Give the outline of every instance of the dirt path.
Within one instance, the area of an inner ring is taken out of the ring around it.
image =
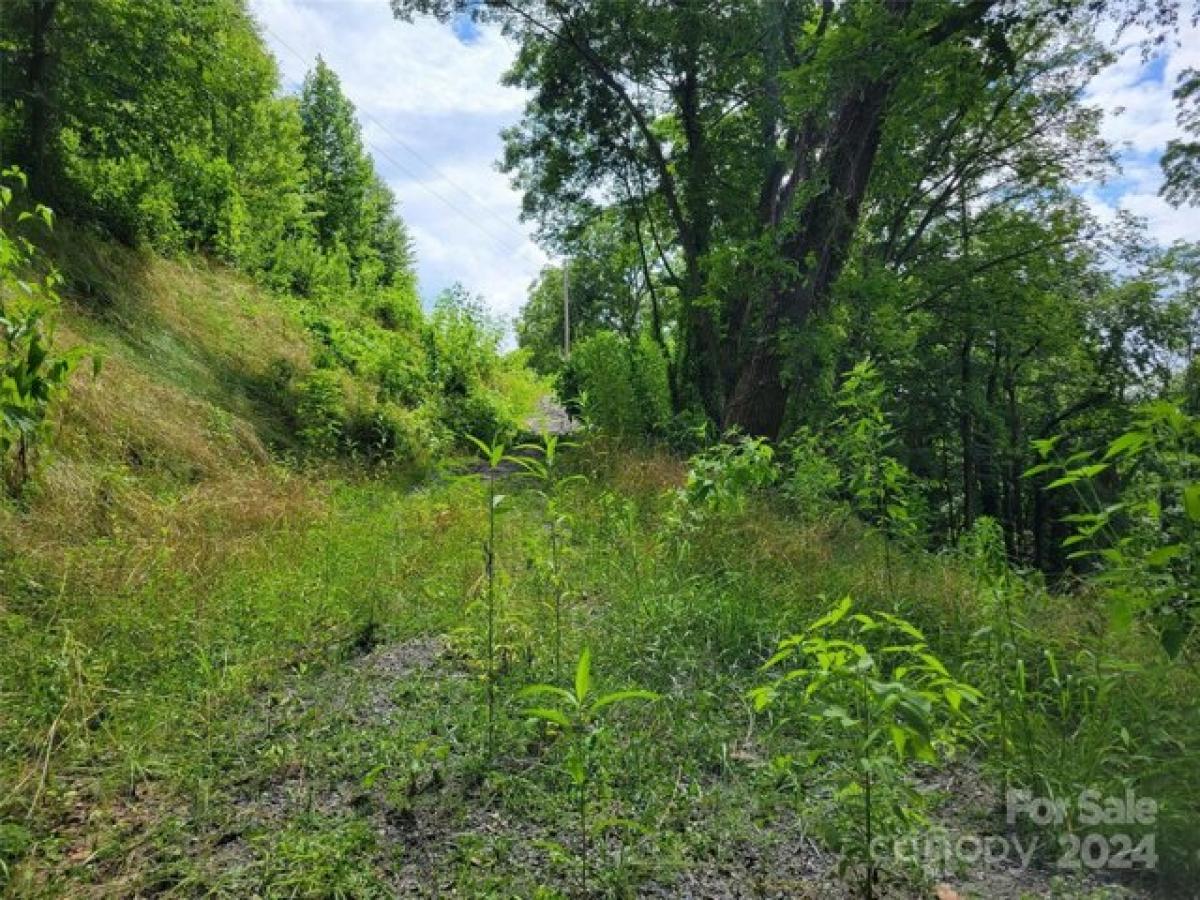
[[[540,433],[547,433],[560,436],[572,433],[579,428],[579,422],[571,417],[563,406],[552,396],[546,395],[539,400],[538,407],[535,413],[527,419],[526,423],[530,430]]]

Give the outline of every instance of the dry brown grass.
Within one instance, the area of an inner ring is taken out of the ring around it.
[[[184,264],[157,259],[65,231],[60,232],[54,252],[67,277],[64,310],[55,341],[61,348],[84,345],[100,348],[103,364],[96,378],[87,364],[74,374],[53,425],[51,446],[19,504],[0,503],[0,539],[6,549],[41,573],[96,582],[135,582],[155,558],[170,552],[179,571],[204,571],[252,536],[319,514],[324,502],[312,488],[274,463],[263,435],[278,436],[286,417],[269,396],[255,396],[248,386],[265,383],[280,359],[299,372],[309,367],[309,351],[302,331],[279,303],[242,278],[207,262]]]
[[[637,497],[651,497],[684,485],[687,473],[687,465],[685,460],[660,448],[648,447],[629,447],[618,441],[600,436],[589,439],[586,450],[587,456],[583,463],[593,479],[611,484],[615,491]]]

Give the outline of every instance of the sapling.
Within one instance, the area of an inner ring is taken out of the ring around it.
[[[842,411],[834,425],[839,455],[848,478],[850,492],[855,506],[881,528],[885,553],[884,566],[890,599],[895,603],[896,598],[892,560],[892,542],[895,537],[911,536],[916,527],[908,504],[912,474],[889,453],[895,439],[883,407],[885,384],[873,360],[867,359],[855,365],[838,391],[837,406]]]
[[[43,260],[31,239],[18,232],[27,221],[40,221],[46,230],[52,227],[53,213],[41,204],[13,215],[14,183],[24,187],[27,178],[17,167],[0,168],[0,217],[12,222],[0,229],[0,473],[12,494],[18,495],[31,475],[34,449],[50,428],[52,407],[65,392],[68,379],[80,360],[91,355],[94,375],[99,371],[100,355],[84,346],[64,351],[54,347],[54,327],[60,306],[57,288],[64,278],[53,268],[41,278],[33,275]]]
[[[1068,559],[1092,558],[1097,565],[1095,578],[1108,602],[1112,626],[1125,632],[1136,619],[1153,629],[1168,656],[1176,660],[1200,632],[1200,418],[1164,399],[1141,406],[1132,428],[1109,443],[1103,454],[1083,450],[1059,462],[1051,458],[1060,437],[1032,442],[1043,461],[1024,473],[1027,478],[1053,471],[1059,475],[1044,490],[1072,489],[1086,510],[1063,518],[1075,526],[1075,533],[1063,541],[1064,548],[1074,548]],[[1121,486],[1115,498],[1096,481],[1103,473]]]
[[[487,536],[483,546],[486,614],[485,659],[486,670],[485,675],[487,719],[486,728],[486,757],[489,762],[493,759],[495,748],[495,685],[496,677],[495,654],[496,596],[496,523],[497,509],[505,496],[496,492],[496,481],[503,462],[507,459],[504,444],[495,440],[490,444],[468,434],[468,439],[478,448],[487,464],[486,495]]]
[[[528,715],[557,727],[568,742],[567,770],[576,791],[579,833],[583,871],[583,887],[586,894],[590,868],[590,830],[588,811],[595,773],[594,759],[596,745],[602,731],[598,715],[609,707],[635,700],[654,701],[660,697],[656,693],[639,689],[623,690],[597,696],[593,692],[590,649],[585,648],[580,655],[576,668],[573,689],[544,684],[531,685],[522,691],[521,696],[528,698],[543,697],[557,702],[558,706],[535,706],[527,709]]]
[[[935,762],[939,751],[956,740],[956,728],[966,717],[966,706],[979,701],[978,691],[953,677],[928,646],[922,633],[906,620],[885,612],[855,613],[847,596],[831,612],[813,622],[803,631],[782,641],[763,669],[773,669],[784,663],[797,663],[777,680],[750,692],[758,711],[775,703],[783,693],[800,690],[802,714],[850,760],[850,765],[834,769],[840,798],[862,797],[861,816],[856,832],[843,848],[844,858],[862,865],[861,895],[872,900],[880,870],[873,848],[876,838],[891,830],[897,816],[881,817],[881,790],[904,793],[903,766],[913,760]],[[900,813],[910,816],[917,797],[910,790]]]
[[[1031,770],[1037,766],[1031,744],[1025,664],[1021,638],[1026,631],[1013,610],[1013,594],[1021,588],[1021,583],[1013,578],[1006,559],[1003,533],[996,519],[985,516],[978,518],[962,542],[975,573],[983,606],[987,613],[987,623],[972,634],[968,649],[974,654],[976,648],[982,650],[978,665],[981,682],[996,718],[991,730],[997,744],[1001,797],[1008,796],[1013,765],[1012,755],[1019,736],[1026,766]]]
[[[549,567],[551,603],[554,621],[554,678],[560,677],[563,639],[563,608],[566,590],[562,543],[564,527],[567,523],[567,516],[563,508],[563,490],[569,483],[585,479],[582,475],[563,476],[560,471],[558,450],[575,445],[561,440],[558,435],[543,432],[540,443],[521,444],[518,449],[539,453],[540,457],[514,457],[516,461],[541,485],[538,491],[543,500],[550,553]]]

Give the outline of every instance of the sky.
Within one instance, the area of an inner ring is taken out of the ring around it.
[[[468,22],[448,26],[426,19],[409,24],[393,19],[387,0],[251,0],[251,8],[279,64],[285,91],[296,92],[318,54],[338,73],[346,96],[355,104],[366,144],[380,173],[399,199],[399,211],[414,239],[421,295],[428,301],[456,281],[483,297],[492,310],[510,321],[521,307],[530,284],[549,259],[530,238],[531,227],[519,221],[520,197],[495,165],[502,153],[501,129],[518,121],[524,102],[524,92],[499,84],[514,55],[514,47],[493,29],[478,30]]]
[[[501,154],[500,130],[518,120],[525,100],[521,90],[502,86],[499,80],[513,58],[514,47],[493,29],[462,22],[442,24],[426,19],[407,24],[393,19],[387,0],[251,0],[251,7],[280,66],[285,90],[295,93],[319,53],[339,75],[345,92],[357,107],[365,141],[379,171],[395,192],[415,244],[421,294],[427,301],[456,281],[483,297],[493,311],[509,321],[520,309],[529,285],[549,259],[531,239],[531,226],[519,221],[520,197],[495,165]],[[1116,62],[1100,73],[1088,89],[1088,101],[1104,109],[1103,135],[1119,149],[1124,173],[1105,184],[1083,183],[1077,187],[1103,221],[1113,218],[1121,208],[1145,219],[1152,237],[1161,242],[1197,238],[1198,211],[1172,208],[1156,195],[1161,179],[1158,161],[1168,140],[1178,134],[1171,94],[1180,70],[1200,66],[1200,29],[1192,27],[1151,59],[1145,59],[1137,44],[1139,34],[1124,34],[1115,49],[1122,50]]]

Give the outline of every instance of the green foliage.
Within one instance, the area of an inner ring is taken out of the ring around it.
[[[19,104],[4,145],[15,146],[35,183],[67,215],[97,221],[125,241],[145,240],[168,252],[198,246],[253,268],[268,263],[273,246],[302,214],[302,168],[294,106],[276,97],[278,74],[241,0],[217,0],[187,7],[159,0],[135,4],[106,0],[85,4],[20,0],[6,6],[5,26],[21,51],[13,56],[4,83],[28,85],[29,95],[9,93],[6,101]]]
[[[776,482],[778,475],[774,450],[764,439],[730,435],[728,440],[690,458],[686,485],[680,490],[679,498],[688,507],[697,511],[727,512],[744,510],[756,492],[763,490]]]
[[[688,892],[698,880],[749,895],[769,877],[796,894],[811,883],[810,866],[828,883],[837,848],[851,859],[865,835],[863,792],[870,772],[874,835],[1007,834],[978,773],[1001,774],[997,714],[1003,683],[1028,719],[1028,732],[1014,719],[1005,771],[1041,796],[1070,799],[1086,784],[1117,797],[1129,786],[1162,802],[1158,834],[1163,861],[1148,889],[1165,892],[1169,878],[1191,885],[1200,769],[1189,750],[1200,731],[1189,668],[1134,666],[1145,647],[1104,643],[1076,599],[1009,584],[1019,647],[975,633],[996,618],[986,579],[1005,555],[995,524],[973,530],[965,561],[897,550],[893,563],[904,589],[904,620],[918,626],[932,655],[983,693],[967,717],[931,700],[926,730],[918,697],[943,677],[891,648],[922,643],[880,614],[861,635],[852,614],[802,637],[862,645],[874,661],[866,679],[909,690],[862,696],[853,650],[837,675],[800,647],[774,667],[772,702],[757,713],[745,694],[768,679],[757,669],[778,636],[827,612],[823,596],[878,596],[879,546],[853,524],[798,523],[777,505],[752,501],[688,535],[695,552],[681,555],[666,522],[680,466],[669,456],[585,441],[552,452],[557,479],[592,471],[562,492],[564,550],[560,563],[572,595],[562,641],[573,663],[580,647],[604,648],[605,681],[656,691],[657,702],[604,705],[589,666],[586,690],[506,656],[509,623],[522,623],[531,647],[548,650],[553,636],[544,581],[549,551],[545,480],[515,475],[492,444],[482,474],[497,463],[496,552],[496,757],[480,772],[487,697],[482,680],[484,587],[477,556],[486,525],[478,480],[435,478],[413,490],[384,478],[353,486],[323,480],[290,516],[269,507],[256,528],[238,527],[241,504],[206,505],[195,525],[168,520],[166,552],[145,556],[125,514],[106,536],[75,541],[70,553],[4,556],[0,634],[8,651],[0,667],[0,778],[19,791],[0,813],[26,830],[0,834],[17,895],[42,882],[53,893],[150,888],[173,876],[200,890],[250,895],[272,889],[317,893],[321,879],[356,895],[433,881],[460,895],[555,896],[578,891],[585,834],[589,891],[603,895]],[[1048,873],[1037,867],[929,872],[956,887],[986,877],[989,890],[1050,894]],[[518,727],[525,704],[507,689],[541,679],[592,706],[591,723],[563,693],[538,693],[527,703],[550,712],[534,726]],[[100,837],[120,868],[78,866],[58,854],[61,845]],[[951,742],[976,737],[971,757],[942,769]],[[580,829],[579,753],[587,746],[586,831]],[[888,894],[927,894],[929,884],[888,881]],[[288,495],[327,473],[316,469],[302,480],[278,473]],[[94,814],[80,823],[75,806],[82,790],[92,791]],[[862,754],[864,701],[878,735]],[[233,472],[233,494],[264,500]],[[898,753],[889,724],[914,730]],[[443,635],[469,628],[471,652]],[[1017,658],[1025,661],[1025,693],[1017,693]],[[400,837],[416,831],[423,837],[419,854]],[[808,842],[800,877],[787,875]],[[131,814],[145,823],[133,832],[122,825]]]
[[[333,72],[319,59],[297,98],[281,97],[279,74],[243,0],[210,0],[187,7],[165,0],[132,4],[116,0],[79,3],[15,0],[0,19],[17,52],[5,55],[3,83],[25,86],[3,98],[0,139],[25,164],[39,190],[70,218],[99,225],[127,243],[144,242],[165,253],[203,250],[255,275],[274,288],[343,304],[351,293],[392,295],[377,305],[386,328],[409,316],[401,310],[417,304],[411,244],[389,188],[380,180],[363,146],[353,109]]]
[[[368,287],[401,285],[406,291],[413,292],[411,246],[403,224],[394,213],[395,197],[377,175],[364,148],[353,105],[345,96],[336,75],[319,56],[315,67],[306,77],[298,104],[303,131],[307,191],[318,244],[327,255],[344,250],[351,280],[357,286]]]
[[[666,363],[661,351],[647,336],[631,344],[612,331],[598,331],[573,347],[572,354],[559,375],[558,394],[568,405],[581,404],[580,413],[586,421],[605,433],[624,438],[642,437],[661,433],[668,419],[670,408]]]
[[[532,685],[522,690],[519,695],[527,699],[542,698],[557,702],[557,706],[543,705],[529,707],[526,715],[546,723],[561,732],[568,745],[565,766],[577,793],[578,826],[583,866],[583,890],[587,892],[591,860],[591,824],[589,818],[592,787],[597,775],[595,763],[596,746],[604,734],[601,715],[606,710],[635,700],[654,701],[660,698],[655,692],[638,689],[627,689],[600,695],[594,694],[591,672],[591,652],[586,647],[580,655],[575,671],[573,688],[569,689],[547,684]]]
[[[782,446],[783,461],[781,467],[783,471],[780,488],[783,495],[804,517],[816,520],[822,518],[834,509],[843,483],[841,471],[835,460],[828,455],[824,437],[810,428],[802,427],[792,434]]]
[[[53,331],[60,301],[55,290],[62,278],[52,269],[44,274],[37,271],[42,262],[32,242],[18,230],[26,223],[39,222],[49,229],[53,219],[49,209],[38,204],[33,211],[14,211],[14,183],[24,186],[26,180],[18,169],[0,171],[0,469],[11,492],[18,493],[30,476],[35,450],[48,434],[50,410],[62,393],[74,366],[90,352],[85,347],[65,351],[55,349]]]
[[[827,742],[827,752],[844,758],[831,766],[839,803],[861,803],[861,813],[841,846],[845,861],[863,866],[860,883],[863,896],[873,898],[878,877],[877,838],[898,833],[920,815],[917,793],[905,779],[905,767],[912,760],[931,762],[953,749],[968,718],[968,711],[981,697],[976,689],[955,678],[929,647],[924,635],[908,621],[885,612],[852,613],[853,603],[847,596],[831,611],[808,625],[803,632],[785,639],[763,669],[798,663],[772,683],[752,692],[756,709],[762,710],[794,692],[799,692],[798,713],[809,724],[804,737],[812,743]]]
[[[553,673],[557,678],[561,672],[564,625],[564,604],[568,588],[563,546],[571,520],[565,501],[564,489],[572,483],[586,480],[585,476],[578,474],[567,475],[563,473],[558,450],[577,446],[570,442],[562,441],[558,435],[543,433],[540,443],[519,445],[517,450],[537,455],[515,457],[514,461],[523,467],[527,475],[538,485],[537,490],[544,503],[545,523],[549,546],[549,555],[545,563],[543,574],[548,584],[554,627]]]
[[[642,427],[645,432],[656,437],[663,434],[672,415],[669,380],[669,362],[663,349],[647,332],[642,332],[637,339],[631,374],[634,399],[641,412]]]
[[[455,435],[478,434],[509,438],[514,433],[516,426],[502,400],[490,391],[478,386],[474,391],[465,395],[445,397],[441,404],[441,419],[450,433]]]
[[[352,451],[359,453],[365,462],[378,464],[398,461],[420,470],[434,462],[446,447],[445,422],[438,418],[436,407],[429,404],[410,409],[385,400],[354,410],[343,427],[342,435]]]
[[[517,425],[514,413],[492,387],[502,376],[504,367],[498,350],[501,328],[485,310],[482,299],[469,293],[461,285],[456,285],[439,295],[423,338],[433,392],[440,400],[442,418],[450,432],[457,437],[476,435],[506,439],[515,432]]]
[[[840,414],[831,427],[835,453],[845,478],[851,503],[860,514],[879,525],[890,535],[910,538],[919,527],[913,513],[913,494],[915,487],[911,474],[890,452],[894,444],[894,433],[882,406],[886,387],[878,368],[868,359],[857,364],[847,375],[837,395],[836,404]]]
[[[545,267],[530,289],[528,299],[515,323],[518,345],[529,353],[531,365],[542,375],[559,373],[564,365],[564,287],[569,295],[571,340],[573,347],[600,332],[613,331],[631,344],[654,343],[666,374],[665,343],[662,336],[662,304],[673,291],[643,265],[644,235],[640,246],[637,231],[641,226],[623,217],[622,211],[612,208],[600,212],[583,227],[571,247],[571,258],[561,267]]]
[[[986,700],[979,717],[982,738],[998,752],[987,764],[997,772],[1002,793],[1006,796],[1014,779],[1022,781],[1036,770],[1039,761],[1034,749],[1033,726],[1030,719],[1030,664],[1026,657],[1026,649],[1037,644],[1024,622],[1019,605],[1027,593],[1026,587],[1011,571],[1005,556],[1002,530],[996,520],[981,516],[960,542],[960,550],[976,578],[979,594],[977,601],[985,614],[985,623],[970,636],[971,663]]]
[[[1179,108],[1178,118],[1186,137],[1170,140],[1160,161],[1165,177],[1160,193],[1174,205],[1193,204],[1200,200],[1200,140],[1195,139],[1200,136],[1200,70],[1190,68],[1180,72],[1174,96]]]
[[[298,432],[302,441],[312,452],[323,455],[331,455],[336,452],[342,439],[348,415],[346,398],[342,377],[334,369],[317,368],[299,385],[297,406]]]
[[[1076,531],[1063,544],[1074,548],[1070,558],[1093,559],[1099,568],[1095,578],[1107,597],[1113,624],[1123,630],[1138,618],[1154,630],[1167,653],[1174,658],[1189,645],[1197,628],[1200,612],[1200,420],[1167,400],[1146,405],[1139,410],[1132,428],[1110,442],[1104,452],[1081,451],[1060,462],[1049,459],[1058,439],[1043,440],[1035,445],[1045,461],[1026,472],[1027,478],[1051,471],[1058,474],[1046,489],[1084,491],[1089,510],[1068,516]],[[1102,477],[1116,479],[1117,492],[1103,486]]]
[[[496,652],[497,648],[496,631],[499,599],[497,593],[496,545],[496,522],[499,508],[505,497],[496,492],[496,483],[500,468],[507,460],[505,445],[495,439],[490,443],[468,434],[466,439],[476,447],[486,463],[486,534],[483,543],[484,581],[486,613],[486,627],[484,638],[486,709],[486,760],[490,764],[495,757],[496,723],[496,683],[498,676]]]

